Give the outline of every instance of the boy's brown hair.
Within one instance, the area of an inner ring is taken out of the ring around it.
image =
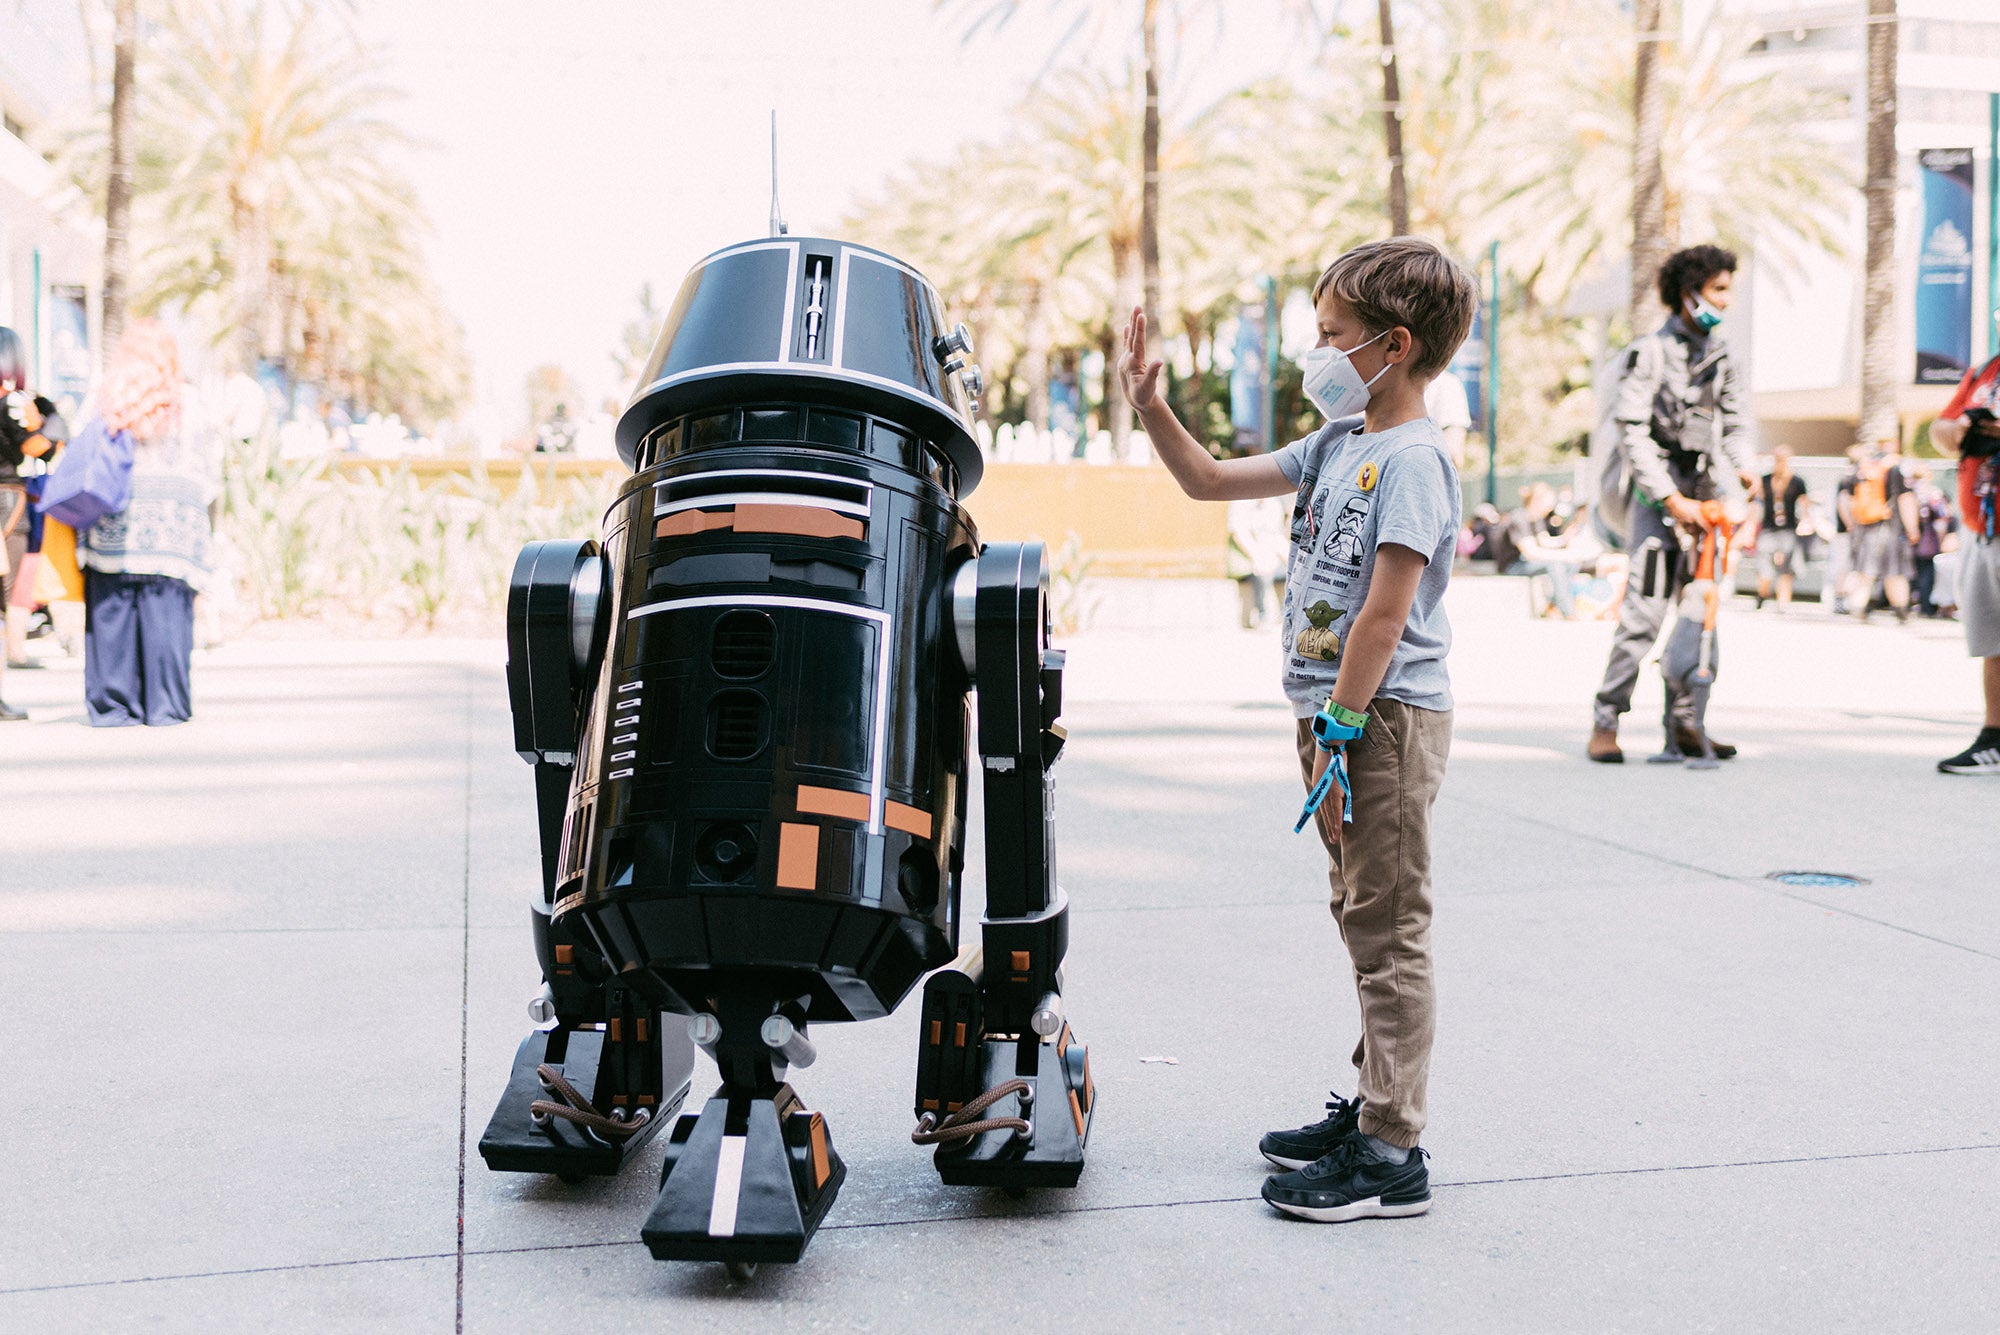
[[[1418,345],[1408,364],[1411,376],[1427,380],[1442,372],[1469,332],[1478,300],[1472,277],[1431,242],[1410,235],[1360,245],[1342,254],[1325,270],[1312,289],[1314,303],[1328,290],[1370,330],[1383,331],[1399,326],[1408,329]]]

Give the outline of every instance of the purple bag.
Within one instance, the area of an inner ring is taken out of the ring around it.
[[[38,509],[44,515],[67,524],[81,533],[106,515],[122,511],[129,501],[134,443],[128,431],[108,432],[101,418],[92,418],[68,443],[57,467],[48,474]]]

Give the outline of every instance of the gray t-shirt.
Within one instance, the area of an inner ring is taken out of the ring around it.
[[[1380,544],[1392,543],[1415,550],[1427,560],[1407,622],[1376,695],[1434,711],[1453,708],[1446,661],[1451,636],[1442,601],[1449,580],[1461,518],[1459,481],[1438,426],[1427,417],[1374,434],[1362,432],[1360,418],[1337,419],[1310,437],[1289,444],[1273,456],[1285,476],[1299,486],[1291,524],[1291,550],[1285,599],[1283,687],[1297,717],[1309,717],[1323,705],[1334,684],[1346,635],[1367,596]]]

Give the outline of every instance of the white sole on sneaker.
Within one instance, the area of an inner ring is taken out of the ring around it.
[[[1317,1222],[1346,1222],[1366,1218],[1395,1218],[1422,1215],[1430,1209],[1431,1199],[1427,1194],[1422,1200],[1389,1204],[1384,1204],[1381,1197],[1366,1198],[1340,1206],[1318,1208],[1270,1201],[1274,1208],[1293,1216]]]
[[[1299,1159],[1295,1160],[1274,1155],[1267,1152],[1260,1151],[1269,1162],[1282,1168],[1295,1171],[1301,1170],[1314,1160]]]

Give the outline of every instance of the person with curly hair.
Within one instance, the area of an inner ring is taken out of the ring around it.
[[[82,535],[79,557],[86,585],[85,690],[89,721],[93,726],[166,725],[188,721],[192,714],[191,675],[195,595],[209,574],[209,503],[215,491],[198,425],[191,417],[174,337],[155,320],[138,320],[128,324],[99,395],[99,412],[107,432],[128,431],[134,440],[130,498],[124,510],[101,519]]]
[[[1682,549],[1704,532],[1703,502],[1719,499],[1735,480],[1753,498],[1761,493],[1754,439],[1740,376],[1725,342],[1713,336],[1730,302],[1737,256],[1718,245],[1696,245],[1671,254],[1658,273],[1659,296],[1671,314],[1657,331],[1636,340],[1624,354],[1612,415],[1629,468],[1629,532],[1625,545],[1633,563],[1603,681],[1594,701],[1593,729],[1585,750],[1591,761],[1616,765],[1625,759],[1617,738],[1621,717],[1629,711],[1641,664],[1659,636],[1669,607],[1688,579]],[[1683,754],[1702,752],[1701,725],[1691,707],[1677,704],[1674,731]],[[1717,758],[1734,757],[1735,747],[1708,739]]]

